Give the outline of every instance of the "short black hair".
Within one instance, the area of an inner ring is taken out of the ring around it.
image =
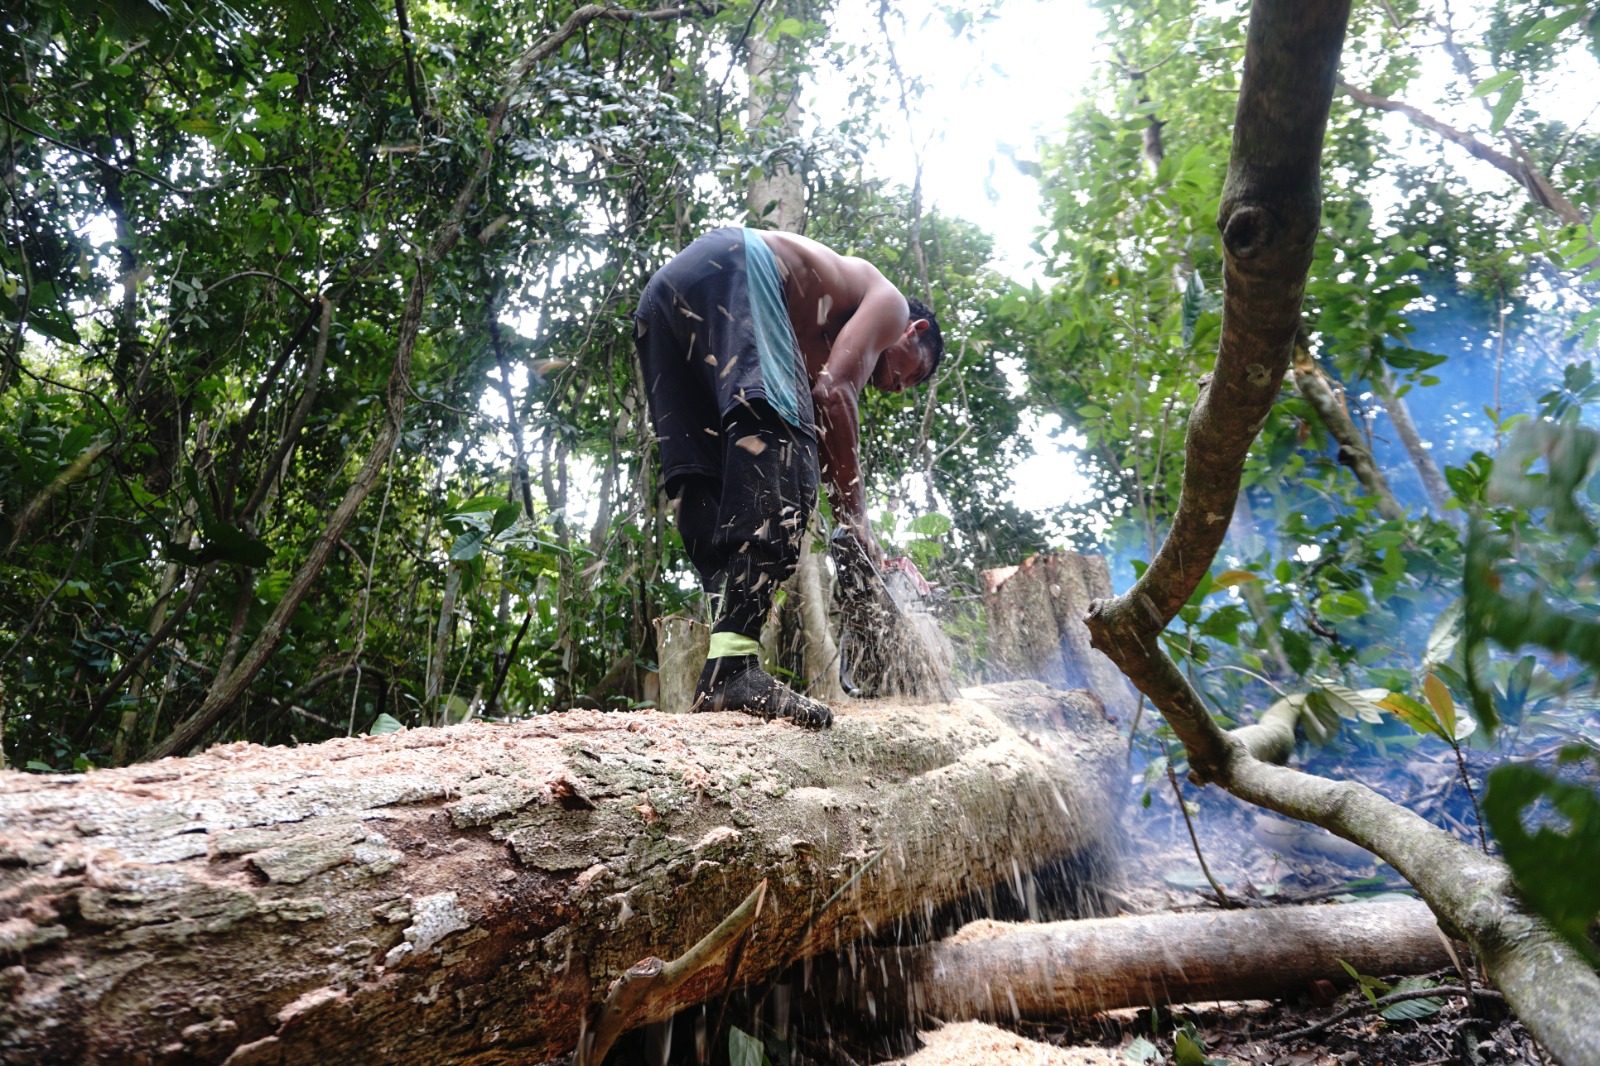
[[[932,358],[929,370],[923,381],[929,380],[936,371],[944,355],[944,343],[938,322],[931,309],[915,297],[905,296],[910,313],[910,321],[925,319],[929,324],[928,329],[919,335],[919,345]]]

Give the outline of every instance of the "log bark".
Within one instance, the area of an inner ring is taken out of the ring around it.
[[[1082,1017],[1114,1008],[1173,1005],[1215,999],[1280,998],[1317,980],[1349,983],[1341,959],[1365,975],[1423,974],[1452,965],[1446,941],[1427,906],[1417,901],[1151,915],[1032,924],[977,921],[948,938],[923,947],[871,953],[862,974],[888,976],[894,986],[872,990],[879,1004],[898,998],[914,1013],[948,1020]]]
[[[846,945],[866,930],[919,915],[1026,870],[1109,846],[1117,825],[1121,745],[1093,696],[1015,684],[978,690],[939,710],[884,701],[846,706],[825,734],[739,715],[571,712],[510,724],[481,723],[341,740],[295,750],[228,744],[193,757],[75,776],[0,775],[0,1062],[433,1063],[537,1061],[572,1050],[611,980],[648,955],[673,960],[729,916],[763,879],[767,898],[739,956],[737,978],[754,981],[792,960]],[[718,961],[639,1010],[641,1024],[721,992],[729,976]],[[818,914],[820,903],[848,884],[840,901]]]
[[[1061,552],[1031,557],[1019,566],[984,571],[985,605],[989,624],[990,666],[1002,678],[1031,678],[1058,688],[1084,688],[1095,692],[1112,715],[1127,721],[1136,711],[1136,697],[1119,669],[1105,654],[1093,648],[1085,619],[1093,602],[1113,594],[1105,557]]]

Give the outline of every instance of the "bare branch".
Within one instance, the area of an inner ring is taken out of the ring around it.
[[[1338,83],[1339,88],[1354,101],[1363,106],[1404,115],[1413,123],[1468,151],[1473,156],[1492,165],[1518,182],[1536,204],[1551,211],[1567,224],[1583,224],[1582,216],[1572,202],[1556,189],[1542,172],[1502,152],[1468,132],[1456,128],[1409,104],[1370,93],[1341,79]]]

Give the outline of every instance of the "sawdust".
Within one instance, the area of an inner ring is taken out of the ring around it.
[[[905,1066],[1126,1066],[1115,1053],[1101,1048],[1063,1048],[1031,1040],[1009,1031],[979,1022],[948,1023],[939,1029],[918,1033],[924,1044],[923,1050],[900,1062]]]

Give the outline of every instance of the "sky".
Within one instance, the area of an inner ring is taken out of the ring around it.
[[[910,186],[917,176],[914,143],[922,155],[924,207],[970,221],[995,237],[996,268],[1018,281],[1044,280],[1039,257],[1030,249],[1041,212],[1036,180],[1019,172],[1007,156],[1036,159],[1038,141],[1056,137],[1091,72],[1101,21],[1079,0],[1013,2],[996,5],[994,20],[974,28],[969,37],[956,37],[941,12],[925,0],[901,3],[905,21],[890,20],[896,58],[907,81],[922,83],[908,122],[895,101],[881,119],[892,133],[889,143],[869,160],[877,175]],[[1071,435],[1059,438],[1060,418],[1030,416],[1024,427],[1035,454],[1017,467],[1009,500],[1021,508],[1046,512],[1070,502],[1087,502],[1092,494],[1089,482],[1078,473]],[[836,12],[834,40],[882,38],[876,3],[842,5]],[[807,110],[823,116],[842,106],[848,87],[823,77],[813,86]]]

